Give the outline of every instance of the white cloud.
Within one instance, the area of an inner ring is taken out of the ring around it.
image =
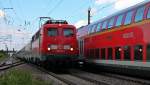
[[[0,10],[0,17],[4,17],[5,14],[3,10]]]
[[[118,2],[116,2],[115,7],[115,9],[119,10],[127,8],[141,2],[146,1],[144,0],[118,0]]]
[[[81,27],[82,26],[87,25],[87,20],[81,20],[79,21],[74,24],[76,27],[77,28]]]
[[[95,8],[91,8],[91,16],[95,15],[96,13],[97,15],[97,9]]]
[[[115,0],[95,0],[95,4],[99,5],[104,4],[111,3],[109,2],[117,1]]]
[[[7,44],[9,49],[16,48],[14,49],[19,49],[23,47],[25,44],[29,42],[31,35],[32,34],[27,31],[22,29],[19,28],[21,27],[16,27],[8,25],[6,26],[7,25],[2,25],[1,23],[0,28],[0,42],[1,46],[0,44],[0,49],[4,49],[5,48],[4,45],[1,44]]]

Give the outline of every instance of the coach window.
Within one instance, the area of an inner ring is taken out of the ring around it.
[[[122,23],[123,18],[123,14],[122,14],[120,15],[119,15],[117,19],[115,27],[116,26],[120,26]]]
[[[97,26],[97,28],[96,32],[100,31],[101,25],[101,24],[100,22]]]
[[[90,33],[92,33],[93,25],[90,27]]]
[[[86,27],[88,28],[88,34],[90,34],[91,26]]]
[[[130,60],[131,58],[130,59],[131,55],[131,47],[129,46],[125,46],[124,49],[124,59],[126,60]]]
[[[95,55],[94,57],[94,49],[90,49],[90,59],[94,59]]]
[[[121,49],[122,51],[121,47],[116,47],[115,50],[115,55],[116,59],[121,59]]]
[[[110,20],[108,26],[108,28],[112,28],[114,23],[114,17],[111,19]]]
[[[64,36],[69,37],[74,35],[73,30],[74,29],[68,28],[64,28],[63,30]]]
[[[89,31],[89,35],[92,31],[93,26],[94,25],[90,26]]]
[[[139,9],[138,7],[135,18],[135,22],[141,21],[143,19],[144,11],[145,7],[140,7]]]
[[[88,49],[87,52],[88,58],[90,58],[90,49]]]
[[[86,55],[88,59],[90,56],[90,52],[88,48],[86,51]]]
[[[99,59],[99,48],[95,49],[95,55],[96,59]]]
[[[113,54],[113,49],[112,48],[108,48],[108,59],[112,60],[112,54],[113,56],[112,52]]]
[[[88,33],[90,34],[92,30],[93,26],[94,25],[90,26],[89,25]]]
[[[143,46],[142,45],[138,45],[134,47],[134,54],[135,60],[142,60],[143,58]]]
[[[133,11],[129,11],[126,15],[126,19],[125,20],[124,25],[130,24],[132,20]]]
[[[91,49],[89,49],[89,53],[88,53],[89,55],[89,59],[91,59],[92,54],[91,53]]]
[[[148,9],[147,18],[150,18],[150,8]]]
[[[95,31],[96,25],[93,25],[92,28],[91,33],[94,33]]]
[[[105,53],[105,48],[102,48],[101,51],[101,58],[104,59],[105,59],[106,54]]]
[[[102,30],[105,30],[107,25],[107,21],[104,21],[102,26]]]
[[[49,28],[48,31],[48,36],[57,36],[58,34],[58,32],[57,28]]]
[[[147,60],[149,60],[150,62],[150,44],[148,45],[147,46]]]

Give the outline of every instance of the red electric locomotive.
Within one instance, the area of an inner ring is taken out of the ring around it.
[[[147,1],[134,6],[119,12],[115,14],[95,22],[83,27],[79,28],[77,33],[79,42],[80,49],[79,53],[86,59],[88,63],[100,66],[105,69],[109,69],[109,71],[111,71],[116,68],[118,69],[115,71],[119,71],[118,68],[122,68],[123,69],[124,72],[130,70],[124,70],[125,69],[132,69],[133,72],[128,72],[136,75],[140,74],[140,70],[146,70],[145,74],[146,74],[147,77],[149,75],[150,67],[150,37],[149,39],[150,33],[150,28],[149,30],[150,24],[150,2],[148,1]],[[145,72],[142,72],[142,76],[143,74]]]
[[[68,21],[60,20],[49,20],[45,22],[45,23],[33,36],[31,42],[20,51],[19,54],[23,55],[18,57],[20,57],[25,59],[25,60],[39,64],[41,64],[45,66],[49,64],[62,64],[62,65],[66,63],[68,65],[70,65],[72,63],[78,63],[79,59],[78,53],[78,43],[76,37],[76,28],[72,25],[70,25],[66,22]]]

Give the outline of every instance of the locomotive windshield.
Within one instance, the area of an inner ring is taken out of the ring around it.
[[[48,36],[57,36],[58,34],[58,29],[56,28],[49,28],[48,31]]]
[[[73,36],[74,35],[73,30],[74,29],[67,28],[66,27],[63,31],[64,36],[69,37],[69,36]]]

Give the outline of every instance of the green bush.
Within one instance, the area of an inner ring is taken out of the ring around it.
[[[0,52],[0,61],[4,59],[6,57],[5,54],[6,53]]]

